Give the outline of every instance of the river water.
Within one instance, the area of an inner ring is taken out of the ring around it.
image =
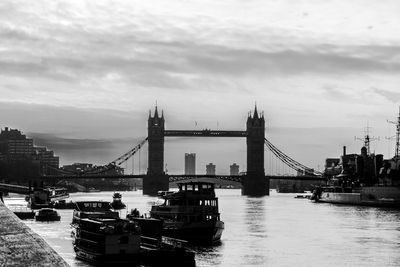
[[[219,199],[221,218],[225,223],[225,228],[220,245],[206,248],[196,248],[196,266],[333,266],[400,266],[400,210],[383,208],[361,207],[317,203],[313,203],[306,199],[294,199],[295,194],[279,194],[272,190],[270,196],[255,198],[241,196],[240,190],[234,189],[217,189],[216,193]],[[72,210],[59,210],[61,217],[61,222],[38,222],[26,219],[25,223],[41,236],[72,266],[88,266],[84,263],[75,259],[70,234],[70,223],[72,219]],[[128,209],[136,208],[143,213],[148,212],[150,208],[158,199],[154,197],[143,196],[141,190],[132,192],[122,192],[122,199]],[[97,193],[74,193],[69,196],[71,200],[102,200],[111,201],[113,192],[101,192]],[[127,210],[121,210],[121,214],[124,218]],[[6,203],[12,200],[6,199]]]

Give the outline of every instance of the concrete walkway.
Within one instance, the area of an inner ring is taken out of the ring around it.
[[[16,216],[0,201],[0,266],[69,266],[39,235],[34,232],[27,226]]]

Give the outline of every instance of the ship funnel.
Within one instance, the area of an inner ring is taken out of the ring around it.
[[[343,156],[346,156],[346,146],[343,146]]]

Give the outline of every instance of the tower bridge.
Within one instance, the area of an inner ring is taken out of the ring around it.
[[[241,178],[242,186],[242,195],[269,195],[269,179],[265,177],[264,162],[265,119],[263,114],[259,114],[256,106],[253,115],[249,114],[246,125],[246,131],[219,131],[206,129],[201,131],[185,130],[165,130],[165,120],[163,112],[159,117],[157,105],[153,115],[149,111],[148,124],[148,168],[147,175],[143,181],[143,190],[144,194],[155,194],[159,191],[166,191],[169,187],[169,179],[164,170],[164,141],[165,137],[183,136],[190,137],[239,137],[246,138],[247,148],[247,170],[246,175]]]
[[[324,179],[320,176],[321,174],[289,157],[270,142],[265,136],[265,121],[264,114],[257,111],[256,105],[253,114],[249,113],[246,122],[246,130],[231,131],[225,130],[213,130],[209,129],[199,130],[169,130],[165,129],[165,120],[163,110],[159,116],[157,105],[153,113],[149,111],[148,124],[148,136],[133,148],[108,164],[93,170],[78,173],[57,169],[57,175],[50,175],[39,177],[43,180],[68,179],[107,179],[130,178],[143,178],[143,194],[155,195],[159,191],[167,191],[169,188],[169,183],[173,182],[205,177],[223,180],[227,180],[242,183],[242,195],[260,196],[269,194],[269,179],[276,179],[303,180],[311,180],[320,181]],[[246,138],[247,152],[247,170],[244,175],[239,176],[211,175],[168,175],[164,170],[164,142],[167,137],[221,137]],[[136,175],[109,175],[108,171],[125,162],[141,149],[146,142],[148,142],[148,163],[147,173]],[[266,147],[284,164],[299,173],[305,174],[302,176],[277,176],[265,175],[264,162],[264,153]]]

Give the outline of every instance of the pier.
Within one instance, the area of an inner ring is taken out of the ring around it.
[[[0,201],[0,266],[69,266],[62,257],[57,254],[39,235],[34,232],[27,226]]]

